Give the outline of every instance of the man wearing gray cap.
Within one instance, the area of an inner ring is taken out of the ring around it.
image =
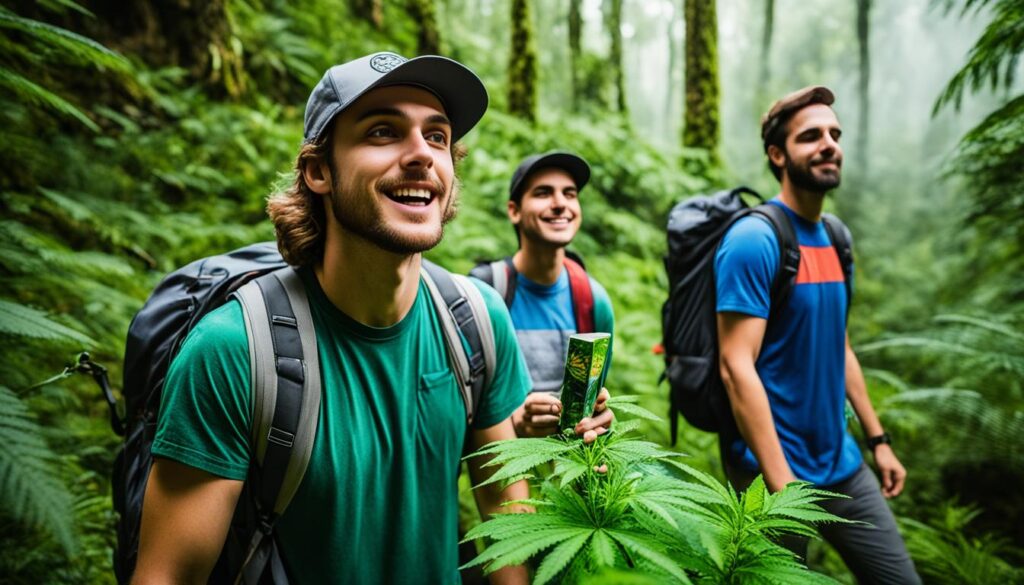
[[[860,583],[910,584],[921,583],[885,499],[895,497],[903,490],[906,472],[893,451],[890,440],[872,406],[861,369],[847,336],[847,318],[852,286],[852,251],[847,247],[838,253],[832,233],[847,229],[832,216],[823,221],[823,206],[826,193],[839,186],[843,159],[840,124],[831,106],[835,96],[825,87],[808,87],[776,101],[762,121],[762,138],[770,169],[781,184],[780,195],[768,203],[784,210],[800,248],[784,252],[800,256],[792,290],[779,308],[772,306],[772,283],[781,261],[780,240],[767,220],[755,214],[736,221],[724,237],[714,259],[721,376],[727,391],[740,437],[721,436],[722,460],[729,479],[737,489],[745,489],[759,472],[772,492],[798,479],[850,498],[822,503],[831,513],[859,523],[822,525],[819,531],[835,547]],[[882,480],[881,484],[866,464],[845,420],[847,399],[858,417]],[[788,545],[805,557],[806,539]]]
[[[561,403],[557,395],[561,387],[569,336],[576,333],[613,332],[614,322],[611,302],[604,288],[585,272],[580,259],[566,250],[579,229],[583,214],[579,196],[590,177],[590,167],[584,159],[572,153],[554,151],[525,157],[514,173],[510,184],[507,214],[516,231],[520,249],[513,255],[497,261],[479,264],[470,274],[495,287],[509,308],[516,335],[530,371],[532,389],[525,402],[512,416],[519,437],[543,437],[557,432]],[[602,430],[611,424],[613,414],[606,406],[608,392],[602,388],[594,415],[586,423]]]
[[[311,583],[458,583],[457,532],[458,500],[457,471],[464,448],[475,449],[493,441],[516,437],[509,415],[523,402],[529,381],[503,301],[488,287],[478,286],[492,325],[496,364],[469,425],[426,280],[421,277],[421,253],[440,243],[444,225],[454,217],[458,192],[455,164],[464,153],[457,141],[479,121],[487,106],[487,93],[477,76],[456,61],[430,55],[409,60],[391,53],[379,53],[330,68],[313,91],[306,106],[304,142],[297,158],[293,185],[268,201],[282,257],[298,271],[311,309],[322,379],[321,405],[308,467],[294,497],[272,527],[280,557],[267,566],[272,582]],[[251,384],[246,324],[239,303],[232,301],[208,314],[190,333],[169,370],[153,447],[155,459],[144,500],[139,556],[136,583],[206,582],[217,562],[246,479],[260,472],[250,464]],[[503,502],[529,496],[524,482],[503,489],[482,488],[475,493],[483,515],[498,511]],[[494,575],[493,582],[526,582],[525,568],[511,567]],[[469,463],[476,482],[487,477],[478,458]]]

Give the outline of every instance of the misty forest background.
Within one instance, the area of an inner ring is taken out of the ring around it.
[[[1007,583],[1020,580],[1024,556],[1024,261],[1024,89],[1019,58],[1024,48],[1024,0],[907,0],[902,2],[761,0],[321,0],[101,1],[0,2],[0,356],[0,581],[15,583],[108,583],[114,537],[109,474],[119,439],[110,430],[106,405],[88,375],[53,378],[84,349],[108,368],[119,392],[125,333],[132,316],[163,274],[194,259],[274,237],[263,210],[265,198],[293,166],[307,93],[328,66],[374,51],[449,55],[476,70],[490,90],[491,108],[466,141],[461,214],[429,257],[455,271],[467,272],[474,259],[507,255],[516,245],[503,213],[508,177],[522,155],[553,148],[576,150],[592,163],[595,178],[583,193],[585,220],[574,246],[612,295],[617,317],[616,361],[608,385],[614,393],[638,395],[647,409],[667,413],[666,387],[655,384],[663,364],[650,350],[660,339],[660,305],[666,295],[664,225],[672,203],[737,183],[776,193],[759,144],[759,116],[775,98],[807,84],[826,84],[836,91],[846,154],[843,185],[827,204],[850,224],[856,240],[857,288],[849,333],[865,367],[873,400],[909,473],[906,493],[892,502],[921,573],[933,583]],[[715,437],[682,424],[679,445],[695,466],[720,475]],[[815,543],[810,566],[845,582],[853,582],[834,552]],[[646,423],[647,437],[668,445],[668,424]]]

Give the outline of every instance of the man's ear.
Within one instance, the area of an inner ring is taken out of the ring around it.
[[[318,194],[325,195],[331,193],[332,182],[331,171],[325,159],[320,157],[308,161],[304,164],[302,174],[305,181],[310,190]]]
[[[776,145],[768,145],[767,155],[774,166],[781,168],[785,168],[786,158],[786,154],[784,150]]]
[[[518,225],[520,218],[520,213],[519,206],[514,200],[509,200],[507,203],[507,212],[510,222],[514,225]]]

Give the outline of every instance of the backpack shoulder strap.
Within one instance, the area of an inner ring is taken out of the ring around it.
[[[795,284],[800,262],[800,252],[795,231],[785,210],[779,206],[771,203],[764,203],[753,208],[752,212],[768,219],[774,230],[779,243],[780,253],[779,265],[772,283],[769,321],[773,321],[785,306]]]
[[[595,305],[590,279],[582,265],[567,255],[564,262],[568,275],[570,289],[575,315],[577,333],[591,333],[595,331],[594,309]]]
[[[847,316],[848,316],[853,294],[852,284],[854,264],[853,251],[853,239],[850,230],[839,218],[832,214],[824,213],[822,219],[828,236],[838,256],[844,277],[844,283],[847,294]]]
[[[496,352],[492,326],[485,302],[479,290],[464,277],[452,274],[433,263],[423,260],[421,272],[430,292],[441,323],[447,348],[466,408],[467,424],[471,424],[476,407],[479,403],[484,388],[490,384],[496,363]]]
[[[269,561],[276,572],[280,563],[273,540],[265,537],[293,498],[308,466],[319,417],[321,393],[321,379],[316,337],[305,289],[298,274],[289,266],[246,283],[234,294],[242,306],[249,343],[252,385],[252,438],[256,463],[250,476],[258,485],[253,486],[260,523],[266,528],[254,532],[241,571],[246,583],[256,583]]]
[[[494,288],[502,297],[505,301],[506,307],[510,308],[515,297],[516,278],[517,272],[510,256],[490,262],[480,262],[470,271],[469,275],[477,278]]]

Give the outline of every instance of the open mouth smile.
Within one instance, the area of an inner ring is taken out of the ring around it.
[[[431,204],[437,197],[437,193],[430,189],[424,188],[399,188],[383,193],[391,200],[403,205],[414,207],[425,207]]]
[[[550,225],[567,225],[571,223],[574,218],[563,216],[557,216],[559,217],[547,218],[541,218],[541,221]]]

